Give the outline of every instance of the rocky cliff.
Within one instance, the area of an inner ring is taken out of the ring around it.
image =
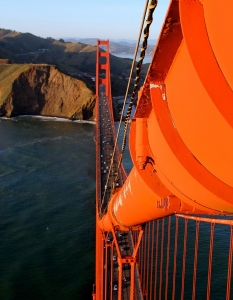
[[[95,97],[93,92],[81,81],[68,76],[60,72],[52,66],[46,65],[32,65],[25,71],[20,73],[11,83],[11,88],[7,96],[0,103],[0,116],[6,116],[8,117],[20,115],[35,115],[52,116],[83,120],[93,120],[95,115]]]

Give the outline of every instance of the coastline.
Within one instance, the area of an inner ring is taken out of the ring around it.
[[[96,122],[95,121],[81,120],[72,120],[67,118],[55,117],[48,116],[32,115],[18,115],[20,116],[10,117],[0,117],[0,121],[1,119],[6,120],[14,120],[18,118],[33,118],[42,119],[42,121],[50,121],[65,122],[82,123],[94,124],[95,126]]]

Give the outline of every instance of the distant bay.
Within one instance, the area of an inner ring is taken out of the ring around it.
[[[118,54],[120,53],[111,53],[112,55],[122,58],[127,58],[132,59],[134,58],[134,54],[122,53]],[[143,63],[151,63],[152,57],[152,55],[146,55],[143,61]],[[139,60],[139,56],[137,56],[137,60]]]

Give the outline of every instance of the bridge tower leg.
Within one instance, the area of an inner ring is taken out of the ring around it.
[[[105,87],[105,96],[107,97],[110,108],[112,119],[113,119],[112,99],[111,90],[110,69],[110,58],[109,51],[110,49],[109,44],[109,40],[97,40],[97,44],[96,65],[96,100],[100,95],[101,91],[100,89],[100,85],[104,85]],[[103,73],[104,70],[104,75]]]
[[[103,96],[107,97],[110,109],[112,120],[113,122],[112,98],[111,94],[110,71],[109,40],[104,41],[97,40],[96,63],[96,179],[97,177],[96,184],[96,258],[95,283],[92,294],[93,300],[102,300],[107,295],[104,295],[104,285],[103,281],[104,275],[104,243],[103,232],[99,225],[99,214],[100,210],[101,194],[101,189],[100,162],[100,136],[99,119],[101,118],[99,112],[99,103]],[[101,45],[103,49],[101,49]]]

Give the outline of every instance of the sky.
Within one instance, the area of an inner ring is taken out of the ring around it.
[[[44,38],[51,37],[56,39],[68,37],[85,38],[112,39],[126,39],[137,40],[145,4],[146,0],[0,0],[0,28],[10,29],[21,32],[29,32],[33,34]],[[168,0],[159,0],[158,6],[155,10],[152,24],[150,30],[150,39],[157,39],[170,1]]]

